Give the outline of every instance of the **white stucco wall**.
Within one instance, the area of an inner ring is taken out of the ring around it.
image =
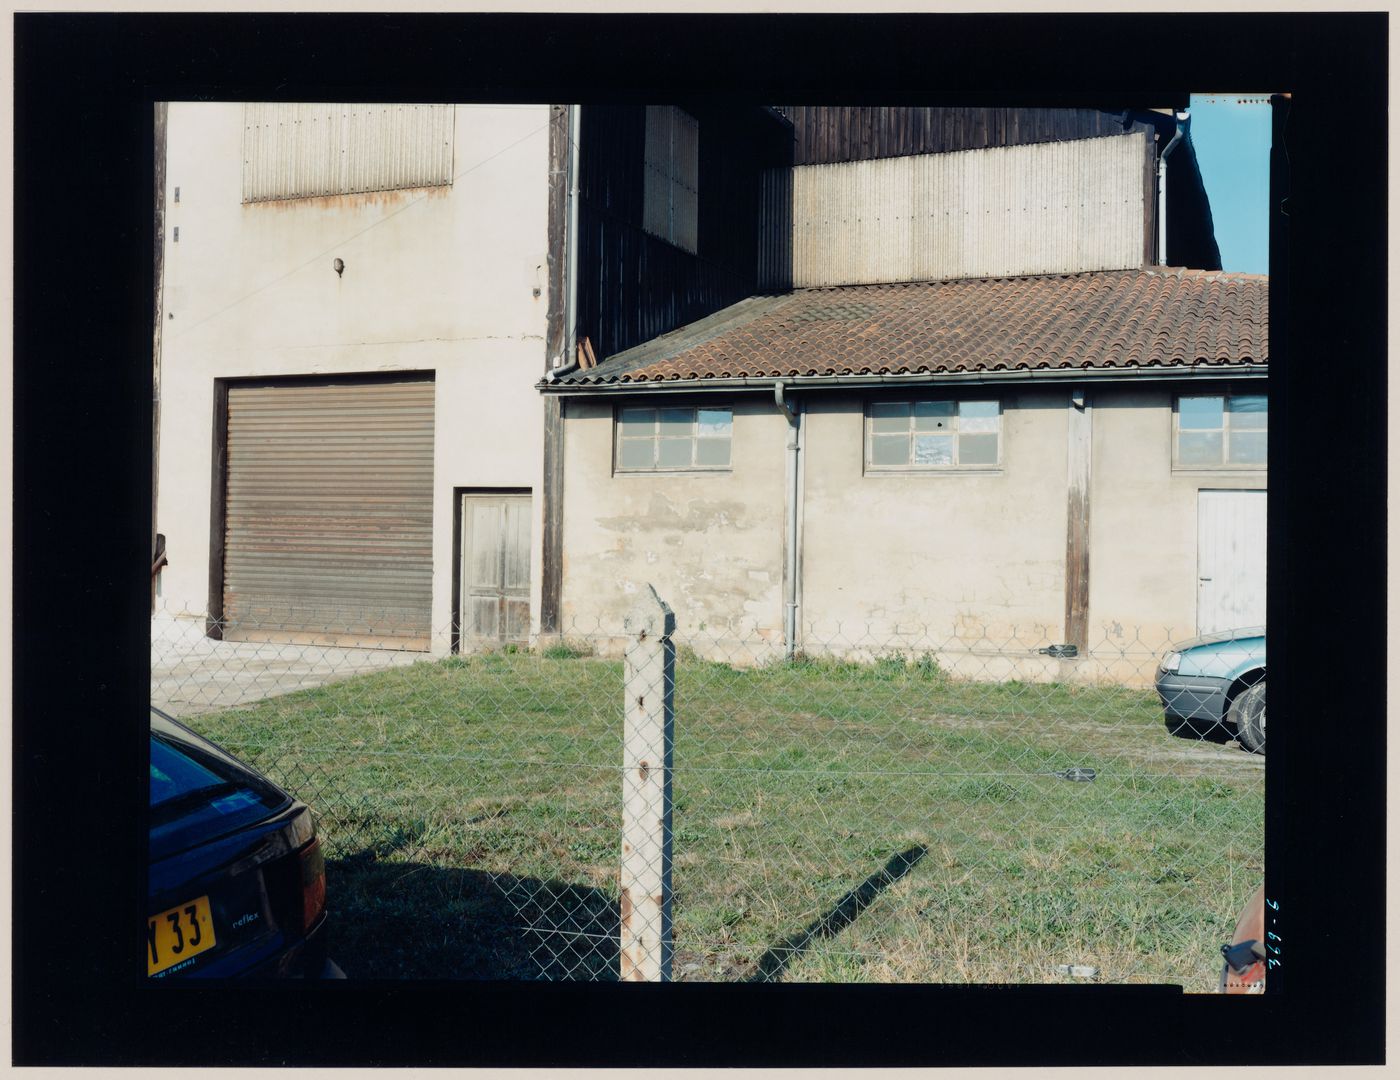
[[[450,626],[455,487],[524,488],[534,491],[533,610],[538,612],[542,404],[533,385],[543,372],[545,359],[548,106],[456,106],[454,138],[454,183],[445,187],[248,204],[241,203],[242,105],[230,103],[172,103],[168,115],[158,528],[166,534],[170,563],[161,576],[162,605],[203,612],[208,598],[213,387],[215,378],[433,370],[436,383],[432,624],[442,632]],[[343,277],[331,267],[337,257],[345,262]]]
[[[994,473],[866,474],[863,463],[863,402],[858,396],[807,395],[800,586],[800,646],[809,653],[948,647],[963,674],[1000,677],[1149,681],[1154,656],[1171,640],[1190,636],[1195,627],[1197,494],[1202,488],[1254,489],[1267,487],[1265,472],[1173,472],[1170,387],[1091,387],[1093,458],[1091,473],[1089,659],[1053,662],[1033,650],[1064,640],[1070,389],[1059,387],[997,390],[1003,409],[1002,467]],[[679,638],[736,632],[782,642],[786,421],[767,398],[735,400],[734,468],[729,474],[612,475],[612,402],[571,399],[567,402],[563,598],[566,626],[619,626],[634,590],[650,581],[677,612]]]
[[[677,614],[677,640],[693,637],[781,641],[786,424],[769,401],[737,398],[727,402],[733,406],[731,472],[653,473],[613,473],[613,404],[572,399],[566,402],[562,628],[565,635],[617,634],[638,590],[651,583]]]
[[[1172,465],[1172,390],[1166,387],[1101,390],[1094,394],[1091,517],[1090,640],[1110,645],[1120,642],[1126,649],[1136,640],[1151,650],[1196,634],[1198,519],[1198,492],[1203,489],[1255,490],[1268,488],[1266,471],[1174,471]]]
[[[1002,467],[994,473],[956,472],[894,475],[864,472],[862,400],[814,398],[808,409],[802,621],[811,638],[891,638],[897,631],[940,643],[956,638],[966,641],[1062,640],[1066,519],[1067,395],[1061,391],[979,392],[978,397],[999,396],[1002,404]]]

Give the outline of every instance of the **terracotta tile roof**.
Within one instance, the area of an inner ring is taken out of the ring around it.
[[[806,289],[776,296],[755,297],[559,380],[562,384],[583,385],[747,377],[751,378],[1005,371],[1060,368],[1107,369],[1265,364],[1268,356],[1268,277],[1164,268],[1067,275]]]

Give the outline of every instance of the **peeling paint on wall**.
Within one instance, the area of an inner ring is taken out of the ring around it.
[[[1002,394],[1004,461],[998,473],[867,475],[863,467],[863,402],[859,397],[813,396],[806,402],[807,444],[801,622],[804,651],[838,640],[890,643],[901,633],[952,646],[967,657],[966,674],[990,677],[998,649],[1035,657],[1033,649],[1065,640],[1068,393],[1060,389],[1019,389]],[[588,620],[619,618],[632,582],[652,582],[678,615],[678,641],[689,632],[782,642],[786,421],[771,403],[735,404],[734,467],[732,473],[613,476],[611,407],[590,402],[570,406],[565,604]],[[1167,630],[1191,630],[1194,611],[1195,499],[1201,486],[1265,487],[1264,474],[1189,476],[1171,471],[1171,390],[1104,387],[1096,392],[1094,503],[1089,642],[1164,641]]]
[[[612,408],[589,402],[570,406],[566,444],[568,464],[564,519],[566,559],[563,598],[566,624],[571,618],[586,625],[617,620],[624,611],[624,598],[642,582],[652,584],[677,613],[677,641],[691,634],[761,637],[781,632],[785,422],[773,425],[770,405],[735,400],[734,463],[732,471],[709,474],[612,474]]]
[[[660,492],[652,494],[647,509],[643,513],[597,518],[597,524],[603,529],[621,532],[638,532],[668,529],[690,532],[724,529],[744,530],[749,527],[745,520],[745,505],[735,501],[675,500]],[[684,485],[685,477],[677,477],[677,482]]]

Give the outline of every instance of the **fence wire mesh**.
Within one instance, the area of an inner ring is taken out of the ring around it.
[[[1213,991],[1237,913],[1263,879],[1263,633],[1243,632],[1178,654],[1170,628],[1102,628],[1072,657],[1040,629],[988,638],[928,627],[804,626],[792,656],[781,641],[684,624],[674,632],[674,734],[669,779],[672,975],[677,980],[891,982],[1168,982]],[[636,770],[625,767],[624,620],[573,620],[565,633],[520,644],[457,642],[448,630],[419,652],[363,632],[350,643],[279,615],[221,626],[201,612],[164,604],[152,620],[152,703],[255,766],[314,808],[326,853],[335,956],[352,977],[617,979],[626,904],[619,892],[624,800],[639,787]]]

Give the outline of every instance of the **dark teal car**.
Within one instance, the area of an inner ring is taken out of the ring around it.
[[[1156,689],[1164,707],[1166,726],[1172,734],[1188,738],[1233,737],[1249,753],[1265,754],[1265,718],[1266,668],[1265,631],[1261,626],[1211,634],[1185,642],[1164,657],[1157,672]]]

